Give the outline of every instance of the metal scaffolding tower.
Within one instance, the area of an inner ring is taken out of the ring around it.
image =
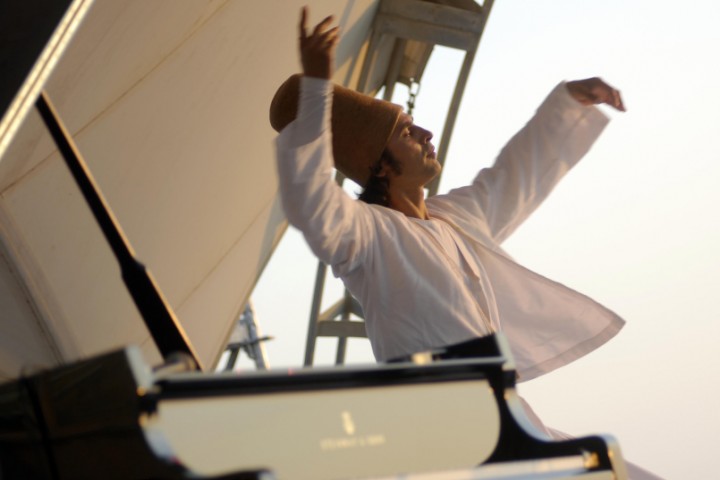
[[[257,370],[265,370],[269,368],[267,357],[264,346],[264,342],[273,339],[269,336],[262,336],[256,322],[254,310],[250,302],[248,302],[242,312],[233,330],[228,344],[225,350],[228,352],[227,359],[224,365],[219,368],[225,371],[234,371],[241,351],[245,353],[249,359],[253,361]]]

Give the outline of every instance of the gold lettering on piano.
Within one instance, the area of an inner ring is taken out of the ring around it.
[[[354,422],[351,415],[349,411],[343,411],[341,414],[343,425],[344,430],[347,435],[353,435],[355,432],[355,427]]]
[[[354,448],[366,448],[383,446],[386,442],[386,438],[384,434],[375,434],[355,435],[356,430],[356,426],[351,414],[349,411],[344,411],[340,414],[343,430],[347,436],[343,437],[333,437],[325,438],[320,440],[320,448],[323,452],[349,449]]]
[[[322,439],[320,442],[320,449],[323,451],[330,451],[354,448],[361,448],[378,447],[384,445],[386,442],[386,437],[382,434],[372,434],[368,435],[347,437],[329,438]]]

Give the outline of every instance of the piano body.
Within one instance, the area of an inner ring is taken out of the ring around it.
[[[262,121],[276,82],[253,80],[257,95],[244,95],[237,87],[261,71],[276,79],[285,78],[295,64],[295,49],[254,44],[281,10],[293,18],[301,3],[189,1],[31,0],[1,7],[0,31],[11,33],[0,63],[14,67],[2,84],[0,136],[0,350],[3,360],[0,393],[0,478],[40,478],[411,479],[567,478],[588,480],[627,477],[616,441],[602,435],[555,443],[541,437],[525,417],[515,391],[515,371],[503,337],[491,337],[440,351],[421,353],[397,363],[359,367],[229,374],[201,373],[197,367],[216,360],[255,279],[285,227],[276,202],[272,161],[258,167],[257,157],[271,158],[272,134]],[[342,11],[341,20],[351,26],[338,53],[338,77],[354,79],[376,2],[314,1],[313,8]],[[250,171],[244,189],[226,181],[234,175],[226,160],[244,146],[247,151],[234,168]],[[118,224],[125,226],[135,248],[157,275],[157,282],[137,260]],[[205,161],[195,197],[187,194],[198,182],[197,157]],[[219,58],[238,49],[237,42],[250,50],[241,57]],[[200,239],[187,233],[196,228],[218,234]],[[235,222],[227,222],[237,205],[248,205]],[[294,39],[289,31],[280,40],[292,46]],[[285,52],[276,56],[256,54],[261,50]]]
[[[6,478],[202,478],[327,480],[348,478],[429,479],[624,479],[624,464],[617,445],[611,437],[595,436],[560,442],[544,440],[526,420],[514,389],[515,373],[502,337],[487,337],[480,358],[456,354],[452,348],[387,365],[243,374],[178,372],[178,362],[152,372],[137,348],[132,347],[0,385],[0,465]]]

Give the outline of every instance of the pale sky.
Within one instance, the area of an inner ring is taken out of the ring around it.
[[[720,2],[698,0],[691,2],[606,0],[602,2],[498,0],[490,17],[460,111],[440,191],[467,183],[479,169],[492,163],[495,155],[559,80],[599,76],[622,90],[628,113],[608,112],[613,119],[596,145],[525,225],[504,246],[521,264],[592,297],[625,318],[628,325],[607,345],[569,366],[518,388],[548,425],[575,435],[610,433],[618,439],[626,458],[669,479],[715,479],[713,464],[720,423],[715,397],[720,393],[716,372],[720,361],[720,309],[717,292],[720,287],[720,216],[712,210],[720,204],[720,136],[714,116],[720,109],[718,51],[720,44]],[[276,338],[267,344],[268,361],[274,367],[302,364],[316,263],[297,232],[291,228],[275,254],[252,297],[261,330]],[[461,61],[457,51],[437,51],[427,69],[414,114],[417,123],[435,131],[437,145],[449,97]],[[373,361],[366,339],[351,342],[350,361],[365,363]],[[329,304],[340,298],[341,286],[332,280],[324,299]],[[318,353],[319,363],[331,363],[333,355],[326,349]]]

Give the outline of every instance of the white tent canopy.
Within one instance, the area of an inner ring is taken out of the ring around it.
[[[297,69],[296,32],[276,30],[278,16],[297,17],[302,2],[272,1],[154,0],[95,0],[44,86],[73,137],[139,258],[152,272],[206,368],[215,362],[258,276],[286,226],[277,199],[273,146],[274,133],[267,122],[268,107],[276,86]],[[117,263],[37,113],[31,109],[0,160],[0,377],[14,377],[27,365],[49,365],[69,361],[130,344],[140,344],[150,363],[160,357],[121,279]],[[372,0],[338,2],[329,0],[313,2],[314,13],[336,11],[345,36],[339,46],[336,81],[347,84],[357,78],[363,48],[376,5]]]

